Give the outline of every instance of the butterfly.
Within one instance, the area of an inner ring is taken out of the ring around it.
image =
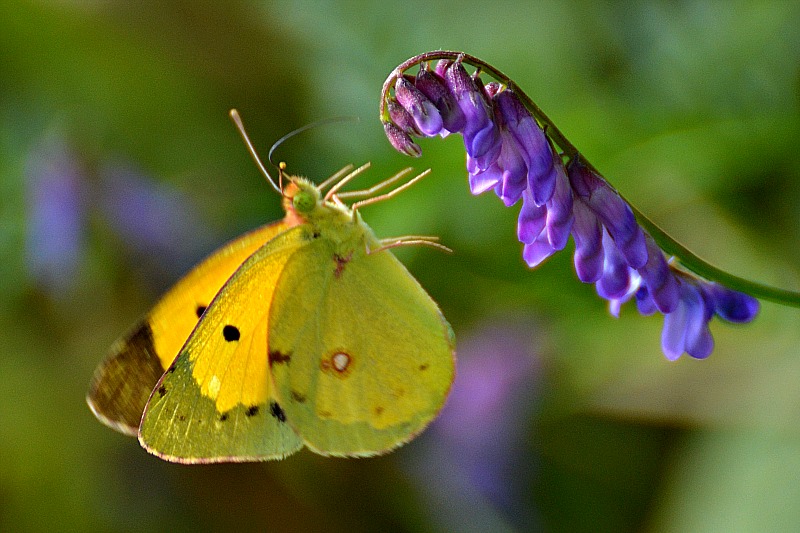
[[[408,237],[380,240],[363,221],[358,208],[391,197],[422,177],[424,173],[383,195],[374,194],[406,174],[409,169],[368,190],[338,193],[339,188],[366,168],[347,167],[318,186],[301,177],[283,175],[284,164],[279,169],[280,185],[276,185],[259,160],[235,109],[230,112],[255,160],[274,188],[282,194],[286,217],[230,241],[199,264],[167,292],[152,310],[115,344],[95,372],[86,400],[98,420],[123,433],[137,436],[143,448],[165,460],[184,463],[261,461],[286,457],[304,446],[321,455],[356,457],[383,454],[411,440],[431,422],[444,403],[455,374],[454,332],[433,300],[391,252],[391,248],[408,244],[424,244],[445,248],[429,237]],[[348,207],[341,198],[368,196]]]

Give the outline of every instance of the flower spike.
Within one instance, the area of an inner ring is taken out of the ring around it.
[[[751,322],[758,312],[760,298],[800,308],[800,293],[779,289],[739,278],[708,264],[674,240],[622,197],[566,138],[538,106],[503,73],[478,58],[460,52],[434,51],[415,56],[398,66],[384,83],[379,113],[390,143],[399,151],[418,157],[421,152],[410,136],[430,136],[460,133],[464,140],[471,193],[478,194],[491,190],[509,207],[522,200],[517,229],[526,263],[532,268],[566,246],[570,234],[575,242],[574,264],[579,279],[586,283],[595,283],[598,295],[608,300],[610,312],[617,317],[621,305],[633,298],[640,313],[647,316],[658,311],[664,315],[662,349],[669,360],[677,359],[684,353],[701,360],[709,355],[715,346],[707,325],[715,315],[729,322]],[[407,72],[416,65],[420,66],[416,76]],[[484,84],[484,72],[494,80]],[[439,60],[432,71],[428,62]],[[465,64],[477,69],[470,75]]]

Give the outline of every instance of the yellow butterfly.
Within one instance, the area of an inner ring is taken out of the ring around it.
[[[405,171],[369,190],[336,194],[340,187],[363,170],[347,167],[318,187],[302,177],[284,176],[280,168],[281,187],[272,181],[257,156],[234,109],[230,112],[258,165],[283,197],[286,218],[250,232],[220,248],[170,289],[146,317],[112,347],[110,355],[96,370],[86,401],[99,420],[122,433],[136,435],[147,450],[166,460],[188,463],[257,461],[282,458],[305,446],[319,454],[337,456],[367,456],[384,453],[407,442],[424,429],[442,407],[454,376],[454,338],[451,328],[434,302],[388,248],[406,244],[440,245],[427,236],[380,240],[361,219],[358,208],[390,197],[422,177],[425,173],[380,197],[374,193],[405,175]],[[371,196],[347,207],[340,198]]]

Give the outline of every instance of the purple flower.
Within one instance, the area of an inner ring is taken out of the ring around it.
[[[522,155],[527,169],[527,186],[531,189],[535,203],[541,205],[548,201],[554,192],[556,184],[556,175],[553,159],[553,151],[543,132],[534,119],[513,91],[506,90],[496,94],[493,100],[504,125],[521,148]]]
[[[26,257],[27,268],[39,284],[56,294],[64,293],[73,286],[85,247],[84,237],[89,191],[78,157],[63,139],[55,138],[44,141],[32,151],[28,158],[26,173],[27,200]]]
[[[567,243],[573,222],[573,196],[565,170],[559,156],[553,153],[556,180],[555,189],[550,199],[546,204],[548,212],[546,228],[549,242],[557,251],[563,249]]]
[[[635,294],[637,309],[639,313],[645,316],[650,316],[656,313],[657,309],[652,299],[650,298],[646,287],[642,286],[637,282],[638,287]],[[614,316],[618,316],[618,312],[617,314]]]
[[[457,103],[453,94],[448,90],[442,77],[428,69],[426,65],[419,71],[415,81],[415,87],[425,95],[433,104],[437,109],[442,119],[443,127],[441,134],[443,137],[452,132],[459,132],[464,128],[466,120],[463,113]]]
[[[523,193],[523,204],[518,221],[518,238],[523,244],[523,259],[532,268],[541,263],[556,251],[549,242],[546,227],[548,212],[546,206],[536,206],[529,190],[525,189]]]
[[[518,228],[518,236],[524,244],[523,251],[523,257],[528,265],[532,267],[536,266],[555,252],[561,250],[566,246],[574,220],[573,211],[572,190],[559,158],[555,165],[557,177],[555,190],[550,200],[544,206],[537,206],[529,187],[523,191],[523,207],[520,213]]]
[[[571,184],[576,193],[577,198],[595,213],[616,243],[627,262],[633,268],[641,268],[646,262],[648,256],[643,232],[637,223],[631,208],[610,186],[607,182],[584,166],[578,159],[574,158],[570,163],[568,170]]]
[[[674,288],[674,304],[669,312],[664,312],[664,325],[662,333],[662,348],[665,355],[669,360],[676,360],[684,353],[698,359],[706,358],[713,350],[714,343],[708,325],[715,315],[729,322],[748,322],[754,319],[759,309],[759,302],[753,297],[695,277],[685,272],[669,275],[670,283]],[[612,314],[617,316],[621,305],[635,295],[638,311],[644,315],[651,315],[660,309],[644,279],[635,272],[631,270],[628,286],[625,293],[618,298],[609,298]]]
[[[746,323],[753,320],[759,309],[759,304],[758,300],[746,294],[729,289],[716,283],[707,283],[703,287],[707,296],[713,303],[715,312],[722,318],[727,321],[737,323]]]
[[[389,122],[384,124],[384,130],[387,137],[394,148],[400,152],[413,157],[419,157],[421,154],[421,148],[411,139],[410,135],[393,123]]]
[[[161,282],[185,271],[209,250],[214,240],[200,214],[185,195],[164,183],[159,183],[126,165],[109,164],[100,169],[97,191],[98,196],[95,208],[103,214],[110,228],[126,242],[126,248],[136,255],[138,265]]]
[[[419,131],[428,136],[434,136],[441,132],[443,125],[442,118],[436,106],[417,88],[404,78],[400,78],[397,82],[395,90],[395,95],[399,103],[413,118]]]
[[[447,70],[453,63],[453,61],[446,59],[440,59],[437,63],[434,69],[434,73],[442,79],[444,79],[445,74]]]
[[[523,190],[523,202],[518,219],[518,239],[523,243],[532,243],[542,232],[546,223],[547,209],[545,206],[537,206],[533,200],[529,189]]]
[[[488,168],[483,168],[479,160],[468,155],[467,166],[470,173],[470,183],[473,194],[478,194],[493,187],[496,193],[508,207],[513,205],[521,198],[523,190],[530,189],[532,201],[538,206],[545,204],[552,196],[556,188],[557,172],[554,163],[554,152],[541,129],[513,92],[509,90],[502,90],[498,84],[489,84],[483,91],[491,97],[494,109],[494,117],[499,129],[500,143],[500,151],[496,158],[494,152],[484,158],[484,164],[489,163]]]
[[[602,237],[603,261],[602,274],[597,281],[596,288],[599,295],[611,301],[615,300],[626,299],[631,296],[633,292],[637,290],[641,283],[641,277],[638,272],[630,268],[618,250],[617,246],[604,228]]]
[[[396,126],[404,132],[410,135],[420,136],[422,133],[418,128],[414,119],[410,113],[394,98],[390,98],[387,102],[387,107],[392,124]]]
[[[608,300],[610,312],[617,317],[622,305],[634,297],[640,314],[649,315],[659,312],[665,316],[661,345],[667,358],[674,360],[684,353],[696,358],[706,358],[714,348],[708,324],[717,315],[730,322],[750,322],[757,313],[759,305],[755,298],[698,278],[671,265],[652,237],[641,228],[630,205],[577,154],[571,154],[567,165],[515,91],[496,82],[484,85],[477,75],[470,76],[460,61],[438,63],[432,73],[427,67],[421,69],[413,83],[404,77],[397,79],[395,93],[403,114],[388,100],[390,118],[395,124],[385,124],[387,135],[399,151],[419,156],[419,149],[409,135],[460,132],[464,139],[470,188],[473,195],[492,190],[508,207],[522,200],[517,227],[518,238],[523,244],[523,258],[530,267],[535,267],[566,245],[571,234],[575,243],[574,265],[578,278],[585,283],[595,283],[598,295]]]
[[[463,136],[467,154],[476,161],[480,170],[486,169],[496,157],[500,147],[498,129],[494,121],[492,109],[474,80],[460,62],[455,62],[446,69],[444,79],[447,87],[453,95],[456,103],[463,113],[465,120],[464,128],[461,132]]]
[[[523,157],[522,147],[514,136],[507,128],[503,127],[502,118],[498,117],[501,124],[500,131],[500,151],[497,158],[488,168],[481,170],[476,159],[468,157],[467,167],[474,169],[470,174],[470,186],[473,194],[479,194],[490,188],[494,189],[507,206],[514,205],[521,197],[522,193],[526,188],[527,165]]]
[[[604,273],[604,250],[603,245],[604,229],[595,215],[583,202],[575,201],[573,205],[574,222],[572,228],[572,234],[575,244],[574,266],[579,279],[585,283],[593,283],[598,281]]]
[[[662,347],[667,359],[676,360],[685,352],[695,358],[704,358],[711,354],[714,344],[713,339],[708,328],[708,323],[714,314],[714,308],[704,296],[700,286],[688,280],[680,280],[679,285],[679,299],[673,311],[665,314],[662,336]]]
[[[679,293],[677,282],[662,252],[651,238],[647,238],[648,259],[646,264],[637,271],[642,279],[643,284],[647,287],[649,294],[658,310],[665,314],[673,311],[678,303]]]

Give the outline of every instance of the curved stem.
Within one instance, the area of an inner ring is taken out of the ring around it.
[[[710,281],[717,282],[731,289],[746,293],[757,298],[795,307],[800,307],[800,292],[790,291],[748,280],[731,274],[710,264],[693,253],[670,236],[620,194],[621,198],[630,206],[639,224],[647,231],[666,254],[673,256],[680,262],[681,266]],[[603,176],[562,133],[558,128],[547,116],[514,81],[493,66],[474,56],[456,51],[439,50],[424,53],[408,59],[393,70],[383,85],[380,107],[380,119],[385,122],[389,120],[388,111],[385,103],[389,92],[407,69],[424,62],[444,59],[461,62],[475,67],[488,74],[514,91],[528,110],[544,129],[547,134],[569,159],[576,159],[599,176]],[[603,178],[614,191],[619,194],[615,188]]]

